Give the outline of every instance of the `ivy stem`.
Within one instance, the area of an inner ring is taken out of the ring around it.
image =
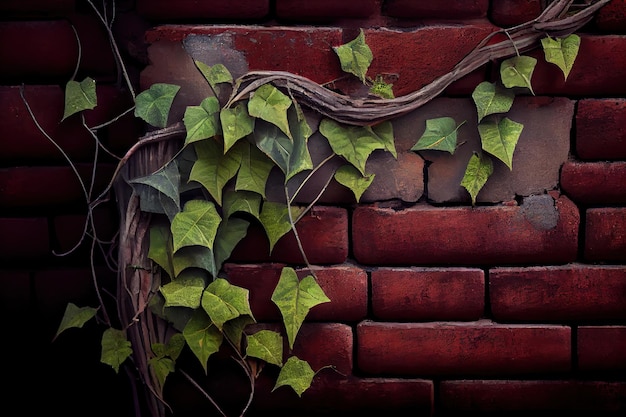
[[[288,204],[292,204],[295,198],[299,193],[302,189],[306,183],[315,173],[318,170],[326,163],[332,159],[336,155],[332,153],[330,155],[323,160],[312,170],[310,172],[303,180],[302,182],[295,191],[291,198],[288,198]]]
[[[182,369],[178,369],[178,370],[195,388],[199,390],[216,409],[223,417],[227,417],[227,416],[212,397],[188,374]]]

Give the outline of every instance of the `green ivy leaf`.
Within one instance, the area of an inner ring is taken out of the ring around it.
[[[296,336],[310,309],[322,303],[331,302],[312,276],[308,275],[300,281],[294,269],[289,267],[283,267],[279,281],[272,295],[271,300],[276,304],[280,311],[282,316],[288,338],[290,348],[293,348]]]
[[[180,175],[177,163],[174,159],[159,170],[147,176],[132,179],[128,181],[140,198],[140,209],[145,212],[161,214],[166,214],[170,220],[180,211]]]
[[[389,152],[397,159],[397,151],[395,147],[395,143],[393,131],[393,124],[389,121],[385,121],[370,127],[371,129],[381,143],[383,144],[385,149]]]
[[[287,116],[287,111],[293,101],[271,84],[264,84],[255,91],[248,103],[248,111],[251,116],[259,118],[275,125],[280,128],[282,132],[290,138],[292,137]]]
[[[343,126],[332,120],[328,119],[323,119],[320,124],[319,129],[320,133],[327,138],[331,147],[336,154],[341,156],[358,169],[363,176],[365,176],[365,166],[368,158],[373,151],[377,149],[385,149],[387,141],[382,139],[373,131],[371,127],[351,126]]]
[[[218,116],[220,111],[219,103],[215,97],[207,97],[201,102],[200,106],[187,106],[183,119],[186,131],[185,145],[200,140],[210,138],[221,133],[221,124]]]
[[[273,364],[278,366],[282,366],[283,348],[283,339],[279,332],[267,330],[261,330],[247,337],[247,342],[246,355],[260,359],[268,363]]]
[[[218,329],[222,330],[223,325],[228,321],[243,315],[253,317],[249,304],[249,292],[247,289],[233,285],[223,278],[218,278],[208,285],[202,297],[202,307],[209,316]]]
[[[196,150],[197,158],[190,173],[189,179],[200,183],[211,195],[218,205],[222,206],[222,197],[223,189],[227,182],[235,176],[241,164],[242,158],[242,147],[234,147],[224,154],[221,145],[215,140],[211,139],[207,139],[194,144]]]
[[[512,170],[512,164],[513,154],[520,136],[523,129],[523,124],[515,122],[505,117],[501,121],[494,120],[482,122],[478,125],[478,129],[481,139],[482,145],[482,149],[496,157],[502,161]]]
[[[224,154],[239,140],[252,133],[254,129],[255,119],[248,114],[247,106],[243,103],[239,103],[235,108],[223,108],[220,113],[220,118],[224,141]]]
[[[377,75],[369,91],[370,94],[380,97],[384,99],[393,99],[394,97],[393,88],[393,84],[386,83],[381,75]]]
[[[223,217],[226,219],[231,217],[236,212],[240,212],[247,213],[258,219],[259,217],[262,198],[259,194],[248,191],[234,191],[230,190],[225,193],[223,208]]]
[[[285,175],[285,183],[295,175],[306,170],[310,170],[313,166],[312,161],[307,145],[307,141],[308,137],[301,135],[299,129],[294,129],[294,134],[292,138],[288,138],[283,132],[274,125],[266,123],[257,123],[253,137],[258,148],[264,153],[282,170]]]
[[[170,278],[174,278],[176,275],[174,271],[172,255],[172,238],[170,224],[164,221],[162,222],[152,221],[149,231],[149,245],[148,258],[155,262],[158,265],[167,273]]]
[[[219,63],[212,66],[209,66],[202,62],[197,60],[194,61],[196,66],[213,89],[217,93],[219,93],[219,84],[226,83],[232,84],[233,78],[230,72],[223,64]]]
[[[255,320],[249,316],[245,315],[246,316],[240,316],[229,321],[225,323],[223,329],[222,329],[224,336],[228,338],[233,344],[237,349],[241,351],[241,340],[242,340],[245,328],[250,324],[255,323]]]
[[[68,303],[59,327],[53,339],[55,339],[64,331],[70,328],[82,328],[84,324],[95,316],[98,309],[90,307],[78,307],[72,303]]]
[[[179,276],[181,272],[188,268],[198,268],[207,272],[213,277],[216,277],[218,272],[215,262],[213,252],[212,250],[203,246],[196,245],[192,246],[186,246],[181,248],[174,254],[172,259],[175,276]],[[217,246],[217,236],[215,244]]]
[[[534,93],[531,83],[532,75],[537,62],[535,58],[528,56],[516,56],[505,60],[501,63],[500,70],[501,79],[504,86],[508,88],[517,87],[527,87],[534,96]]]
[[[173,239],[173,253],[185,246],[199,245],[212,249],[217,231],[221,218],[212,202],[203,200],[190,200],[185,205],[182,212],[177,214],[171,224],[171,228]]]
[[[455,152],[457,145],[457,131],[463,123],[457,125],[454,119],[450,117],[443,117],[439,118],[426,120],[426,130],[411,149],[412,151],[427,150],[437,150],[446,151],[452,154]]]
[[[237,174],[235,186],[235,190],[240,191],[250,191],[258,194],[264,198],[266,197],[266,185],[271,171],[275,165],[271,159],[255,146],[246,141],[240,141],[237,145],[241,144],[241,155],[242,153],[241,165]]]
[[[149,361],[152,370],[156,376],[158,381],[159,390],[159,394],[163,395],[163,388],[166,381],[167,376],[175,371],[175,363],[172,359],[163,357],[161,358],[151,358]]]
[[[580,45],[580,37],[574,33],[564,38],[554,38],[548,37],[541,39],[542,46],[546,61],[557,65],[563,72],[566,81],[577,57]]]
[[[89,110],[95,108],[97,104],[96,83],[92,78],[86,77],[83,81],[79,82],[72,80],[67,82],[65,89],[65,98],[64,113],[62,121],[74,114],[85,110]]]
[[[156,83],[146,90],[137,95],[135,101],[136,106],[134,113],[136,117],[139,117],[152,126],[163,128],[167,125],[170,109],[174,99],[180,88],[180,86],[164,83]]]
[[[211,321],[208,315],[201,309],[197,309],[187,323],[183,331],[183,335],[189,347],[200,362],[206,374],[208,360],[211,355],[219,351],[221,345],[223,340],[223,334]]]
[[[299,397],[310,387],[315,373],[307,362],[300,359],[292,355],[281,369],[274,387],[272,391],[273,391],[281,386],[289,386],[296,392]]]
[[[492,114],[508,112],[512,106],[514,99],[514,93],[510,90],[502,88],[494,83],[491,83],[486,81],[481,83],[473,90],[472,97],[477,109],[479,123],[484,117]]]
[[[202,294],[207,284],[207,278],[203,271],[198,269],[185,269],[174,279],[160,288],[161,293],[165,299],[164,307],[184,307],[194,309],[200,307],[201,303]]]
[[[334,52],[338,55],[342,70],[345,72],[353,74],[359,78],[364,84],[366,79],[366,74],[373,59],[373,55],[371,50],[365,41],[365,36],[363,31],[361,28],[359,35],[353,40],[347,43],[337,47],[333,47]]]
[[[102,350],[101,353],[101,362],[111,366],[117,374],[119,371],[119,366],[133,353],[131,343],[127,339],[124,331],[112,328],[108,328],[103,333],[101,341]]]
[[[269,201],[265,201],[262,206],[259,219],[266,233],[269,240],[269,252],[272,252],[275,245],[281,237],[291,231],[291,226],[288,209],[290,210],[292,218],[295,220],[306,208],[302,207],[292,206],[288,207],[287,205]]]
[[[364,193],[374,180],[375,174],[371,174],[364,176],[355,168],[351,165],[344,165],[335,171],[334,177],[337,182],[350,189],[353,193],[358,204],[363,193]]]
[[[479,156],[478,154],[474,153],[471,157],[469,161],[463,178],[461,184],[470,194],[472,201],[472,205],[475,205],[476,201],[476,197],[487,181],[489,177],[493,172],[493,165],[491,159],[486,155]]]
[[[232,252],[237,245],[247,234],[247,232],[250,222],[246,220],[238,218],[228,218],[221,223],[216,237],[214,253],[215,253],[215,266],[217,271],[219,271],[224,262],[229,258]]]
[[[186,343],[183,335],[179,333],[174,333],[170,338],[165,346],[165,355],[175,360],[179,357]]]

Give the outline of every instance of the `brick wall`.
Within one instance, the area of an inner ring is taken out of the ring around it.
[[[367,166],[377,179],[358,206],[339,187],[330,187],[317,208],[298,225],[320,283],[332,302],[313,309],[295,350],[316,369],[332,363],[339,372],[321,371],[301,400],[283,388],[272,393],[269,380],[260,379],[255,411],[346,415],[375,410],[395,415],[462,415],[468,412],[501,413],[624,415],[626,407],[626,121],[626,0],[612,0],[581,32],[581,52],[566,84],[556,69],[539,62],[532,81],[536,95],[517,98],[512,114],[526,126],[513,162],[514,172],[500,166],[479,197],[479,205],[471,209],[458,182],[465,162],[478,142],[469,94],[478,83],[496,76],[490,64],[458,81],[425,107],[393,121],[399,158],[375,153]],[[72,161],[83,179],[91,180],[95,142],[76,117],[63,121],[63,85],[74,71],[80,50],[79,80],[88,75],[97,80],[99,107],[86,113],[87,124],[96,126],[128,108],[128,94],[119,87],[115,63],[104,30],[85,0],[7,1],[0,3],[0,283],[0,309],[7,325],[2,345],[11,381],[4,410],[19,393],[29,392],[36,401],[14,401],[19,410],[57,411],[66,415],[132,415],[126,375],[117,375],[99,362],[98,332],[90,327],[51,342],[67,302],[95,305],[88,241],[80,242],[86,216],[85,193],[61,151],[36,127],[21,96],[20,87],[39,123]],[[175,112],[203,97],[190,56],[210,64],[223,61],[236,76],[253,69],[287,70],[351,92],[354,86],[338,80],[342,74],[331,48],[351,39],[363,28],[375,56],[370,73],[393,74],[395,95],[410,93],[445,73],[489,32],[533,19],[541,10],[541,0],[451,0],[432,2],[401,0],[318,1],[298,0],[234,0],[221,2],[118,0],[114,30],[137,90],[159,80],[182,85]],[[263,256],[266,240],[255,229],[236,249],[226,271],[232,282],[250,288],[253,314],[269,327],[280,315],[269,299],[283,264],[300,264],[292,236],[282,238],[271,256]],[[410,151],[427,119],[444,114],[468,121],[464,131],[467,142],[455,158],[435,153]],[[103,145],[120,155],[140,136],[142,126],[129,116],[101,132]],[[195,415],[204,406],[184,381],[173,379],[170,388],[179,415]],[[114,202],[97,207],[93,215],[102,242],[114,238],[118,225]],[[100,149],[92,196],[105,187],[117,161]],[[108,265],[110,245],[95,249],[95,270],[107,289],[116,281]],[[224,393],[237,398],[236,381]],[[77,246],[69,256],[56,256]],[[82,44],[79,50],[73,26]]]

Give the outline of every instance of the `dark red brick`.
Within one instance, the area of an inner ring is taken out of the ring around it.
[[[584,256],[587,261],[626,261],[626,208],[607,208],[596,208],[588,209],[586,213],[585,243]]]
[[[63,121],[64,93],[58,86],[25,86],[24,91],[24,98],[30,107],[37,122],[48,135],[50,140],[39,130],[20,95],[19,87],[8,87],[0,87],[0,107],[6,110],[0,114],[0,124],[4,127],[0,139],[3,151],[0,158],[3,163],[19,164],[21,160],[30,164],[37,163],[62,161],[67,162],[64,158],[63,153],[67,154],[73,161],[84,161],[93,159],[95,147],[95,141],[88,131],[82,126],[79,118],[73,118]],[[57,147],[52,141],[56,142]]]
[[[576,97],[612,97],[626,94],[626,84],[622,82],[626,77],[626,37],[614,35],[598,36],[581,34],[581,44],[576,60],[566,81],[562,72],[556,65],[546,62],[541,48],[528,54],[538,59],[531,81],[535,95],[562,95]]]
[[[465,264],[478,265],[520,263],[565,263],[573,261],[577,254],[579,215],[577,207],[566,197],[560,197],[554,201],[546,196],[535,202],[516,206],[464,207],[438,207],[422,204],[402,210],[372,206],[359,206],[354,210],[352,226],[352,237],[355,258],[361,263],[378,265],[409,264]]]
[[[26,316],[32,310],[31,299],[31,285],[29,272],[25,270],[16,270],[2,269],[0,272],[0,284],[4,290],[0,292],[0,311],[5,317],[14,316]],[[2,219],[0,219],[0,229],[2,229]]]
[[[265,17],[269,12],[270,0],[230,0],[227,2],[199,2],[196,0],[181,0],[174,2],[167,0],[137,0],[137,11],[147,19],[162,21],[193,20],[206,19],[229,19],[236,20],[257,19]]]
[[[499,0],[491,2],[490,18],[493,23],[502,27],[510,27],[530,21],[534,19],[542,13],[542,0]]]
[[[331,21],[338,18],[367,18],[380,12],[380,0],[362,0],[358,2],[345,1],[341,2],[333,0],[320,0],[313,2],[306,0],[276,0],[276,14],[279,19],[320,22],[318,21]]]
[[[576,152],[579,160],[626,160],[626,133],[623,127],[626,123],[626,99],[585,99],[579,101],[576,116]]]
[[[626,326],[579,326],[577,334],[578,358],[578,366],[580,370],[589,371],[602,371],[617,372],[626,370]]]
[[[63,16],[69,14],[74,11],[75,0],[3,0],[0,4],[0,12],[4,18],[13,18],[36,17],[46,18]]]
[[[364,270],[350,266],[330,266],[328,267],[314,267],[316,280],[331,302],[318,305],[312,309],[307,316],[307,320],[334,321],[350,322],[364,319],[367,313],[367,303],[368,289],[367,276]],[[271,300],[272,294],[278,282],[283,265],[275,264],[247,265],[235,264],[226,264],[224,268],[230,282],[236,285],[246,288],[250,291],[250,302],[252,311],[255,318],[260,321],[269,320],[276,320],[281,318],[279,310]],[[306,270],[299,270],[298,272],[301,278],[311,273]]]
[[[389,0],[384,3],[384,14],[393,17],[402,19],[409,18],[438,19],[468,19],[486,17],[489,6],[489,0],[441,0],[434,2],[420,2],[409,0]]]
[[[605,32],[618,33],[622,33],[626,31],[626,0],[612,0],[602,7],[597,13],[594,19],[595,24],[598,29]]]
[[[467,412],[532,412],[569,411],[574,414],[582,412],[603,411],[613,412],[625,410],[623,399],[626,397],[626,383],[622,382],[559,380],[460,380],[456,381],[443,381],[440,386],[439,400],[445,409]]]
[[[339,264],[346,261],[348,254],[348,221],[346,209],[334,207],[319,206],[314,208],[298,222],[296,226],[305,253],[310,264]],[[236,262],[280,262],[301,264],[303,260],[296,239],[291,231],[278,241],[270,255],[268,239],[263,228],[255,223],[249,227],[247,236],[234,249],[230,259]]]
[[[571,328],[564,326],[534,325],[502,325],[487,321],[458,323],[450,322],[410,323],[389,323],[361,322],[357,327],[357,356],[359,369],[366,374],[405,375],[498,375],[550,373],[568,371],[571,366]]]
[[[0,218],[0,257],[4,262],[9,261],[39,260],[48,257],[51,253],[47,219],[43,217],[21,218]],[[4,195],[3,191],[0,195]]]
[[[341,374],[348,375],[352,373],[353,359],[353,347],[354,341],[353,330],[350,326],[340,323],[304,323],[301,327],[295,340],[293,354],[308,362],[312,368],[316,371],[326,366],[333,366]]]
[[[590,162],[570,161],[563,165],[561,173],[561,187],[563,192],[576,203],[593,205],[598,204],[626,204],[626,162]]]
[[[393,91],[396,96],[401,96],[417,90],[448,72],[487,35],[497,28],[484,23],[483,24],[452,26],[426,26],[410,31],[400,31],[385,29],[369,29],[365,30],[366,41],[372,51],[374,58],[367,74],[374,79],[377,74],[391,74],[398,79],[393,82]],[[435,50],[440,52],[436,54],[431,53]]]
[[[459,268],[425,268],[395,269],[381,268],[371,271],[371,278],[372,286],[371,297],[373,314],[377,319],[402,321],[409,320],[419,321],[454,320],[477,320],[483,315],[484,307],[485,284],[483,271],[479,269]]]
[[[565,266],[531,267],[521,268],[497,268],[489,271],[491,308],[494,320],[501,321],[533,321],[546,322],[568,320],[601,320],[626,318],[626,269],[619,266],[595,266],[580,264],[573,264]]]

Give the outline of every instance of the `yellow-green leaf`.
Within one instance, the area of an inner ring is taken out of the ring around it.
[[[133,353],[131,343],[127,340],[125,331],[112,328],[108,328],[102,335],[101,344],[102,348],[101,355],[101,362],[110,365],[118,374],[120,365]]]
[[[250,115],[264,120],[275,125],[280,128],[282,132],[290,138],[292,138],[287,117],[287,111],[293,101],[271,84],[264,84],[255,91],[248,103],[248,111]]]
[[[547,37],[542,39],[541,41],[546,61],[555,64],[560,68],[564,75],[566,81],[577,57],[580,45],[580,37],[574,33],[564,38],[555,38]]]
[[[223,108],[220,113],[220,120],[222,127],[224,142],[224,153],[228,151],[237,141],[252,133],[254,129],[255,119],[248,114],[247,106],[243,103],[240,103],[233,108]]]
[[[82,328],[84,324],[95,316],[98,309],[90,307],[78,307],[72,303],[68,303],[65,312],[58,329],[53,339],[56,339],[59,334],[70,328]]]
[[[206,312],[202,309],[196,309],[194,313],[185,326],[183,331],[183,335],[189,347],[201,364],[206,374],[208,360],[211,355],[219,351],[221,345],[223,340],[223,334],[211,321]]]
[[[274,387],[272,391],[282,386],[290,386],[296,393],[300,397],[311,385],[315,373],[307,362],[300,359],[295,356],[290,356],[283,367],[282,367]]]
[[[493,165],[491,159],[486,155],[479,155],[474,152],[469,161],[463,178],[461,184],[469,193],[472,201],[472,205],[475,205],[476,201],[476,197],[487,181],[490,176],[493,172]]]
[[[269,240],[269,251],[271,253],[275,245],[281,237],[291,231],[291,224],[289,216],[289,211],[291,212],[291,216],[294,222],[305,209],[304,207],[288,206],[284,204],[269,201],[265,201],[262,206],[259,218]]]
[[[373,59],[373,55],[371,50],[365,41],[365,34],[361,28],[359,35],[356,38],[349,42],[340,46],[333,47],[334,52],[338,55],[341,67],[344,72],[351,73],[358,77],[363,83],[365,83],[367,71]]]
[[[514,99],[514,94],[511,90],[505,89],[496,84],[485,81],[479,84],[474,90],[472,94],[472,97],[477,109],[479,123],[486,116],[497,113],[505,113],[509,111],[512,106]]]
[[[374,180],[375,174],[369,174],[364,176],[355,168],[351,165],[344,165],[335,171],[334,177],[337,182],[350,189],[353,193],[358,204],[363,193],[364,193]]]
[[[197,199],[188,201],[185,205],[183,211],[176,215],[171,225],[171,229],[173,238],[173,251],[175,252],[182,247],[186,246],[197,245],[204,246],[212,250],[217,231],[221,218],[213,203],[209,201]]]
[[[426,129],[422,135],[411,149],[412,151],[427,150],[437,150],[446,151],[452,154],[455,152],[457,145],[457,131],[463,123],[457,125],[454,119],[450,117],[442,117],[440,118],[426,120]]]
[[[501,79],[504,86],[508,88],[517,87],[527,87],[534,96],[534,94],[531,83],[532,75],[536,65],[537,61],[535,58],[528,56],[516,56],[505,60],[501,63],[500,70]]]
[[[223,278],[218,278],[207,286],[202,297],[202,307],[209,316],[212,322],[221,330],[224,324],[228,321],[243,315],[253,317],[249,304],[249,292],[247,289],[233,285]]]
[[[271,364],[282,366],[283,350],[283,339],[279,332],[268,330],[262,330],[247,336],[247,345],[246,352],[247,356],[255,357]]]
[[[170,109],[174,99],[180,88],[179,86],[165,83],[156,83],[146,90],[137,95],[135,101],[136,106],[134,112],[135,116],[139,117],[152,126],[163,128],[167,125]]]
[[[65,89],[65,100],[63,120],[72,115],[81,111],[95,108],[97,104],[96,83],[93,79],[86,77],[83,81],[79,82],[72,80],[67,82]]]
[[[493,119],[481,122],[478,126],[478,130],[481,138],[482,149],[496,157],[502,161],[512,170],[512,161],[514,152],[518,141],[523,129],[523,125],[506,117],[499,121]]]
[[[216,97],[207,97],[201,102],[200,106],[188,106],[185,111],[183,119],[186,131],[185,145],[200,140],[210,138],[221,133],[221,126],[219,118],[220,107]]]

